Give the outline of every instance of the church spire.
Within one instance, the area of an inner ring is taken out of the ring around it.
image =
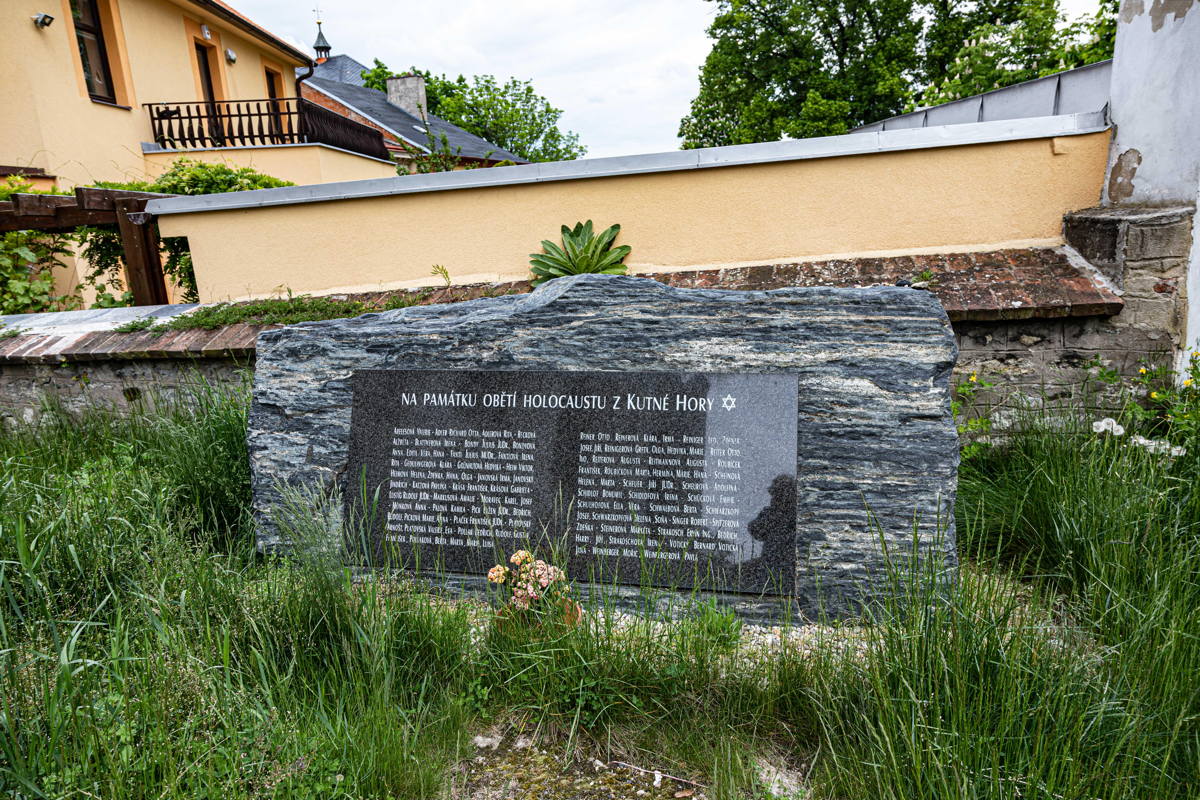
[[[329,58],[331,51],[331,47],[325,37],[321,28],[322,23],[319,19],[317,22],[318,30],[317,38],[313,46],[317,56],[316,60],[318,64],[325,62]]]

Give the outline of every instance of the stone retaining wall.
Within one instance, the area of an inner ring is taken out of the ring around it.
[[[115,359],[84,362],[5,364],[0,366],[0,424],[35,421],[46,401],[58,402],[68,411],[78,411],[95,404],[126,410],[174,396],[177,392],[203,385],[232,385],[244,381],[252,370],[252,362],[244,358],[211,357],[190,359]]]
[[[975,373],[997,385],[995,390],[1062,396],[1078,388],[1093,360],[1130,375],[1145,361],[1163,360],[1182,341],[1186,316],[1186,270],[1192,223],[1192,209],[1091,209],[1067,215],[1064,231],[1072,247],[868,258],[679,271],[649,276],[674,287],[746,290],[812,286],[909,285],[935,293],[951,319],[961,349],[954,384]],[[253,364],[256,336],[264,328],[241,324],[213,331],[195,330],[164,333],[117,333],[111,328],[143,310],[123,309],[106,312],[65,312],[61,315],[39,315],[27,331],[19,316],[0,319],[20,335],[0,338],[0,420],[32,419],[47,392],[73,409],[92,401],[124,408],[143,402],[157,387],[169,392],[198,378],[220,382],[241,381]],[[376,303],[401,292],[416,304],[435,304],[530,291],[527,281],[357,295],[353,297]],[[97,322],[60,330],[58,321],[71,315],[85,315]],[[151,313],[165,317],[191,307],[164,307]]]

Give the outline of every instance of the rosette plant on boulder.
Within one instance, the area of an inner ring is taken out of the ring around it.
[[[558,277],[579,274],[626,274],[627,268],[623,261],[631,251],[631,247],[624,245],[613,247],[613,243],[620,230],[620,224],[615,224],[598,234],[594,233],[592,220],[577,224],[572,228],[562,225],[562,246],[558,245],[549,240],[542,240],[543,253],[530,254],[531,271],[536,276],[532,282],[536,286]]]

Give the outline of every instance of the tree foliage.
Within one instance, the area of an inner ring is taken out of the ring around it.
[[[699,93],[679,130],[686,148],[843,133],[860,117],[884,116],[908,99],[909,75],[918,67],[915,55],[920,29],[911,16],[912,0],[835,0],[829,3],[806,0],[716,0],[720,10],[708,33],[716,41],[701,70]]]
[[[469,79],[462,75],[452,79],[445,75],[436,75],[414,68],[410,71],[425,78],[428,112],[528,161],[551,161],[575,159],[585,154],[586,148],[581,145],[577,134],[559,128],[562,110],[552,106],[546,98],[538,94],[531,81],[512,78],[501,84],[493,75],[476,75]],[[367,87],[386,91],[387,79],[396,75],[382,62],[375,58],[374,67],[361,73]]]
[[[686,148],[841,134],[856,126],[891,116],[921,103],[941,102],[1111,56],[1116,0],[1105,0],[1100,14],[1091,21],[1065,25],[1055,0],[738,0],[714,0],[719,11],[708,32],[714,44],[700,72],[700,89],[678,131]]]
[[[155,180],[147,182],[99,182],[99,187],[184,195],[200,195],[292,186],[291,182],[262,173],[250,167],[235,167],[180,158]],[[132,296],[127,292],[115,296],[108,291],[109,286],[119,286],[123,281],[123,252],[118,233],[112,227],[85,227],[78,230],[84,257],[91,267],[84,280],[98,289],[97,302],[98,306],[118,306],[132,304]],[[182,289],[182,300],[193,302],[198,300],[198,290],[187,239],[183,237],[169,237],[162,240],[164,273]]]
[[[1069,23],[1059,9],[1056,0],[1028,0],[1021,4],[1017,17],[1006,23],[986,23],[974,28],[941,77],[930,84],[920,96],[921,105],[935,105],[1088,64],[1111,57],[1115,38],[1115,23],[1118,0],[1106,0],[1093,18]]]
[[[64,266],[62,259],[69,251],[70,236],[64,234],[25,230],[0,233],[0,315],[32,313],[73,308],[77,306],[77,298],[55,295],[53,269]],[[14,194],[68,194],[55,190],[35,190],[30,182],[21,177],[11,176],[0,182],[0,202],[9,201]],[[6,332],[0,327],[0,337]]]

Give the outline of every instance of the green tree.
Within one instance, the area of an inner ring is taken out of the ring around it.
[[[700,89],[678,131],[686,148],[837,134],[916,106],[949,100],[1111,56],[1117,0],[1104,0],[1101,12],[1092,20],[1065,25],[1056,0],[714,0],[719,12],[708,32],[714,43],[700,73]]]
[[[914,13],[914,0],[715,0],[720,10],[708,32],[715,43],[700,72],[700,90],[678,131],[687,148],[844,133],[855,124],[886,116],[903,106],[911,96],[911,87],[922,66],[919,53],[921,23]]]
[[[1093,18],[1068,24],[1055,0],[1028,0],[1022,4],[1016,17],[1005,23],[986,23],[974,27],[941,78],[926,87],[920,98],[921,105],[934,105],[1044,76],[1111,57],[1115,38],[1115,23],[1118,0],[1106,0]]]
[[[364,82],[365,87],[384,92],[387,92],[387,80],[392,77],[398,77],[398,74],[391,71],[379,58],[373,59],[373,67],[369,69],[362,71],[360,75]]]
[[[561,130],[559,126],[562,110],[552,106],[546,98],[538,94],[531,81],[512,78],[502,84],[492,75],[476,75],[469,79],[461,75],[453,79],[443,75],[437,76],[414,68],[410,71],[425,77],[428,112],[529,161],[551,161],[575,159],[587,153],[575,132]],[[387,79],[395,75],[382,61],[375,59],[373,68],[361,72],[366,86],[385,91]]]
[[[1071,29],[1076,38],[1076,42],[1066,48],[1066,58],[1071,67],[1084,65],[1112,58],[1114,53],[1120,0],[1101,0],[1099,8],[1093,17],[1074,23]]]
[[[922,0],[917,5],[918,12],[924,18],[921,51],[922,66],[919,84],[924,87],[936,82],[945,75],[963,46],[971,37],[973,31],[982,26],[1010,24],[1020,17],[1023,3],[1018,0]]]

